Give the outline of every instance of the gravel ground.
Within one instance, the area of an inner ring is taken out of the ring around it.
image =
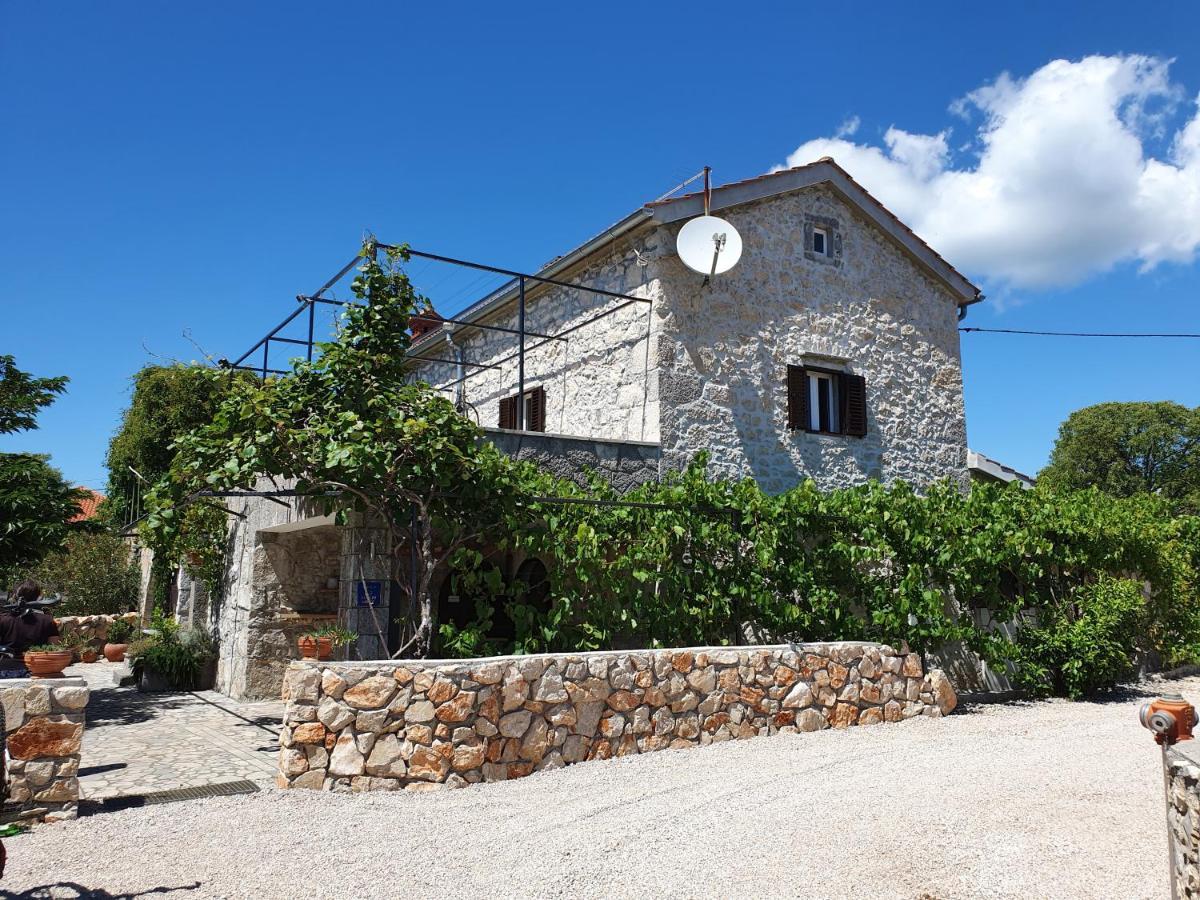
[[[975,897],[1162,897],[1168,893],[1160,755],[1134,714],[1144,694],[1173,688],[1200,702],[1200,678],[1148,684],[1105,704],[1050,702],[973,707],[945,719],[766,738],[580,765],[512,782],[430,794],[328,795],[296,790],[127,810],[46,827],[11,840],[4,887],[20,896],[122,896],[152,890],[169,897],[581,897],[649,895],[952,898]]]

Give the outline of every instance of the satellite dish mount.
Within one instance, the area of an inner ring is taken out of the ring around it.
[[[677,251],[683,263],[689,268],[705,276],[702,286],[708,285],[713,277],[728,271],[736,265],[742,253],[742,240],[735,227],[724,219],[710,215],[711,192],[710,177],[711,167],[705,166],[703,171],[704,179],[703,201],[704,215],[686,223],[677,235]]]

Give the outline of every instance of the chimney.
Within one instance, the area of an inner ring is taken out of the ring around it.
[[[430,306],[425,310],[410,317],[409,328],[413,340],[419,339],[430,332],[442,327],[443,318]]]

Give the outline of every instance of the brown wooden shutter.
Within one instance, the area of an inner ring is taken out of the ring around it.
[[[841,397],[843,432],[848,435],[861,437],[867,434],[867,412],[865,378],[859,375],[845,373],[841,377]]]
[[[526,430],[541,432],[545,431],[546,406],[545,393],[543,386],[539,386],[527,392],[530,399],[529,406],[529,421],[525,423]]]
[[[808,396],[808,381],[806,371],[803,366],[787,365],[787,396],[788,428],[792,430],[803,429],[808,429],[809,425]]]
[[[499,420],[498,427],[507,429],[516,429],[517,407],[517,396],[502,398],[499,403]]]

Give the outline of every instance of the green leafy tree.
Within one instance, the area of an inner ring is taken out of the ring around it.
[[[47,456],[25,453],[2,453],[0,457],[0,580],[14,581],[24,569],[60,547],[72,528],[70,520],[77,515],[84,492],[67,484],[60,473],[49,464]],[[65,390],[66,377],[36,378],[18,369],[12,356],[0,356],[0,435],[36,428],[36,415]]]
[[[1072,413],[1062,425],[1049,464],[1039,475],[1039,480],[1057,490],[1078,490],[1094,486],[1114,496],[1126,497],[1139,493],[1159,494],[1184,508],[1200,512],[1200,409],[1192,409],[1173,402],[1114,402],[1090,406]]]
[[[51,404],[65,389],[68,380],[65,376],[36,378],[16,367],[14,356],[0,354],[0,434],[7,434],[36,428],[36,416],[41,409]]]
[[[49,553],[59,549],[72,530],[71,519],[78,514],[83,492],[70,486],[58,471],[47,462],[47,457],[34,454],[5,454],[0,454],[0,574],[9,585]]]
[[[259,382],[237,380],[208,423],[178,439],[169,477],[148,497],[147,534],[156,552],[175,553],[189,539],[183,506],[205,501],[199,492],[252,487],[261,476],[287,479],[346,521],[353,513],[382,528],[394,572],[413,550],[417,561],[414,600],[420,619],[411,638],[392,653],[428,654],[434,633],[431,579],[439,565],[498,521],[508,473],[518,467],[488,444],[480,444],[480,430],[457,412],[450,401],[423,383],[409,383],[409,320],[413,313],[427,305],[404,275],[405,250],[367,244],[352,289],[362,302],[345,307],[335,340],[321,345],[316,361],[295,360],[290,375]],[[415,531],[415,547],[407,542]]]
[[[47,593],[61,593],[65,599],[56,609],[56,615],[95,615],[123,613],[135,608],[139,589],[139,572],[131,560],[128,546],[120,537],[108,532],[75,533],[67,537],[64,548],[44,558],[32,573]]]
[[[249,375],[241,372],[216,370],[205,365],[147,365],[132,377],[133,388],[129,406],[123,413],[120,425],[110,441],[105,462],[109,472],[105,515],[111,523],[123,525],[137,516],[132,500],[142,492],[144,485],[153,484],[166,474],[174,457],[173,442],[182,435],[210,421],[221,401],[228,394],[230,382]]]

